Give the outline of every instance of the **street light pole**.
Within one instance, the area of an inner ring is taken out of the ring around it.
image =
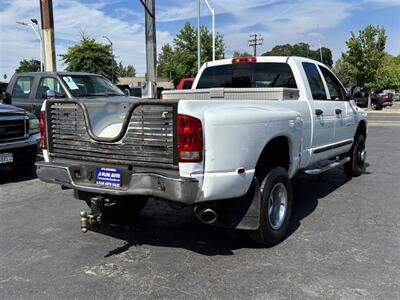
[[[197,45],[198,47],[197,51],[198,67],[198,71],[200,70],[201,64],[201,44],[200,27],[200,0],[197,1],[198,7],[198,13],[197,36],[198,41]]]
[[[38,38],[40,42],[40,71],[43,72],[44,59],[43,58],[43,41],[41,36],[37,30],[35,28],[32,23],[38,25],[37,20],[35,19],[31,19],[31,22],[33,22],[28,24],[26,23],[17,21],[16,23],[21,25],[31,27],[34,32]]]
[[[208,0],[204,0],[208,7],[212,15],[212,49],[212,60],[215,61],[215,8],[212,8]]]
[[[106,36],[103,36],[103,38],[107,40],[110,44],[111,50],[111,80],[114,84],[114,73],[113,56],[113,44],[111,40]]]
[[[212,15],[212,59],[214,62],[215,58],[215,8],[212,8],[208,0],[204,0]],[[198,27],[197,32],[198,30],[198,70],[200,69],[201,65],[201,39],[200,26],[201,6],[201,0],[198,0]]]

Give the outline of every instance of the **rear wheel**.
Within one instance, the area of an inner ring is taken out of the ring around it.
[[[383,106],[378,104],[379,103],[373,102],[371,104],[371,109],[376,110],[382,110],[383,108]]]
[[[249,236],[254,242],[268,246],[272,246],[284,240],[287,234],[292,208],[293,199],[291,183],[286,170],[281,167],[276,167],[269,171],[263,180],[260,187],[261,196],[260,225],[258,230],[249,232]]]
[[[350,161],[345,164],[344,167],[345,172],[350,176],[354,177],[358,177],[362,174],[364,170],[366,157],[367,155],[365,143],[365,139],[364,135],[360,134],[359,134],[355,137],[353,145],[349,152],[350,157]]]

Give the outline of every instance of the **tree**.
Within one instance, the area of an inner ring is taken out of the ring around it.
[[[19,62],[19,66],[15,71],[16,73],[29,72],[39,72],[40,70],[40,61],[35,59],[27,60],[25,59]]]
[[[243,52],[238,51],[234,51],[233,55],[231,56],[236,57],[242,57],[251,56],[253,55],[245,51]]]
[[[331,68],[333,64],[332,53],[330,49],[325,47],[319,48],[315,50],[311,50],[309,43],[298,43],[293,45],[288,44],[278,45],[274,47],[269,51],[261,55],[266,56],[297,56],[309,58],[319,61],[321,60],[321,51],[322,53],[322,62]]]
[[[376,80],[377,72],[385,56],[385,46],[387,38],[383,27],[369,25],[360,31],[357,37],[352,31],[351,36],[349,40],[346,41],[347,49],[346,53],[342,53],[341,61],[346,69],[345,72],[350,76],[357,86],[364,86],[371,87],[376,85]]]
[[[72,72],[84,72],[100,74],[111,79],[111,74],[116,70],[118,66],[115,60],[115,58],[112,52],[111,45],[106,45],[96,42],[95,39],[83,35],[79,43],[79,44],[69,47],[66,54],[60,55],[63,61],[66,66],[65,70]]]
[[[134,77],[136,76],[136,72],[135,68],[131,65],[126,66],[126,67],[122,65],[122,62],[120,62],[117,67],[116,72],[116,76],[119,77]]]
[[[163,46],[158,57],[158,74],[163,77],[172,78],[176,87],[181,79],[187,77],[194,77],[197,73],[197,30],[187,22],[173,40],[172,45],[168,44]],[[212,60],[212,35],[206,27],[202,26],[200,29],[201,35],[201,47],[202,52],[201,59],[201,64]],[[216,46],[215,53],[216,59],[220,59],[224,57],[225,46],[224,43],[223,38],[218,32],[216,35]]]
[[[396,57],[385,54],[381,64],[377,71],[375,76],[375,80],[369,85],[373,89],[381,90],[386,89],[395,89],[400,87],[400,55],[396,56]]]
[[[349,87],[355,86],[356,84],[355,78],[351,75],[354,72],[349,71],[352,67],[349,63],[342,58],[339,58],[336,62],[334,68],[334,72],[343,84],[344,86]]]

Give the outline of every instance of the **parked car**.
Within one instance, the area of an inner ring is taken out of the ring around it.
[[[247,230],[254,241],[267,245],[279,243],[287,236],[293,203],[291,179],[299,172],[314,176],[341,165],[349,176],[360,176],[363,172],[366,155],[367,121],[365,112],[347,99],[343,86],[332,72],[320,62],[300,57],[264,57],[229,58],[204,64],[194,81],[192,90],[163,91],[164,101],[145,100],[132,102],[127,107],[110,100],[94,105],[89,99],[76,99],[67,103],[57,99],[45,100],[41,116],[44,162],[37,163],[37,175],[43,181],[74,189],[76,198],[86,201],[92,210],[88,213],[83,211],[80,216],[82,232],[86,232],[91,224],[99,222],[104,214],[131,215],[138,214],[151,196],[163,199],[174,207],[192,207],[195,215],[204,223],[230,228]]]
[[[376,110],[381,110],[385,107],[392,106],[393,104],[393,94],[391,93],[382,93],[379,91],[375,91],[375,92],[371,94],[371,109]]]
[[[194,81],[196,79],[194,78],[185,78],[181,79],[178,85],[177,89],[180,90],[184,90],[191,89]]]
[[[10,166],[15,173],[28,173],[35,167],[36,157],[39,147],[40,140],[39,127],[39,120],[34,115],[16,107],[9,105],[0,104],[0,168]]]
[[[83,99],[97,100],[110,98],[114,101],[122,100],[127,101],[128,97],[116,86],[103,76],[89,73],[71,72],[35,72],[31,73],[16,73],[11,79],[7,88],[7,95],[4,101],[9,104],[12,104],[25,110],[33,113],[40,118],[40,111],[44,100],[49,98],[73,100],[78,98]]]
[[[396,89],[398,90],[395,90],[395,92],[393,96],[393,101],[400,101],[400,89]]]

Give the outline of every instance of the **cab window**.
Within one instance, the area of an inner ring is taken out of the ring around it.
[[[260,88],[267,87],[298,88],[292,71],[290,67],[287,63],[246,63],[244,64],[231,64],[209,67],[205,69],[200,78],[197,85],[196,89],[217,88],[221,88],[225,87],[230,88]]]
[[[16,82],[13,89],[12,93],[12,97],[18,98],[29,99],[31,92],[33,80],[33,77],[19,77]]]
[[[56,97],[65,97],[65,93],[61,85],[57,79],[52,77],[42,77],[40,81],[37,90],[36,95],[36,99],[45,99],[46,97],[46,93],[48,90],[52,90],[56,92]]]
[[[324,84],[321,77],[319,72],[315,64],[303,62],[302,64],[307,77],[311,92],[314,100],[327,100],[327,97]]]
[[[342,89],[341,85],[332,73],[327,69],[325,67],[319,66],[321,71],[322,72],[326,82],[329,91],[330,97],[331,100],[340,101],[344,101],[345,99]]]

